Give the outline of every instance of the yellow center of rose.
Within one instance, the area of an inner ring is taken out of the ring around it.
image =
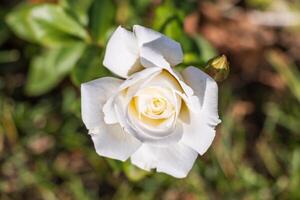
[[[159,115],[161,114],[166,110],[167,106],[167,100],[165,98],[161,97],[156,97],[152,98],[150,102],[149,102],[145,111],[145,114],[150,115]]]
[[[136,87],[131,87],[134,89],[138,89],[130,100],[128,110],[129,114],[133,118],[135,123],[154,128],[163,128],[167,129],[173,126],[178,115],[181,109],[182,102],[181,97],[176,93],[184,93],[178,81],[167,71],[163,70],[161,73],[154,77],[146,83],[140,83],[143,87],[137,85]]]
[[[153,126],[157,126],[165,122],[169,119],[174,117],[175,113],[175,107],[174,102],[170,101],[171,95],[172,94],[170,90],[162,88],[148,87],[141,90],[137,95],[133,97],[129,105],[129,111],[140,121]]]

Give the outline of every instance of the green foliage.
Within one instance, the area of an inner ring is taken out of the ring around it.
[[[112,74],[105,68],[102,65],[103,56],[100,56],[104,53],[103,52],[99,47],[95,46],[89,46],[83,53],[81,57],[74,68],[71,73],[71,78],[73,82],[77,85],[80,85],[81,83],[89,81],[103,76],[108,76]]]
[[[165,1],[164,4],[163,4],[155,10],[155,14],[153,22],[153,28],[159,31],[163,31],[164,27],[164,26],[168,25],[168,21],[169,23],[172,19],[176,19],[177,20],[181,18],[182,20],[183,15],[182,11],[179,9],[177,9],[172,1]]]
[[[85,47],[84,43],[75,43],[67,47],[63,47],[55,49],[46,50],[44,53],[39,56],[35,57],[32,61],[29,74],[26,90],[29,95],[39,95],[47,92],[54,87],[70,72],[77,62],[84,51]]]
[[[34,5],[21,5],[17,7],[7,16],[7,20],[6,20],[11,29],[20,37],[27,40],[31,41],[35,41],[35,34],[32,28],[31,21],[31,20],[29,17],[31,9],[34,8]]]
[[[77,21],[78,21],[86,27],[89,21],[88,11],[90,8],[93,2],[93,0],[84,0],[86,1],[78,0],[61,0],[60,3],[63,8],[68,12],[75,17]]]
[[[41,4],[36,5],[21,5],[7,16],[7,22],[19,37],[42,44],[43,45],[51,47],[55,46],[60,46],[66,44],[68,44],[80,39],[87,41],[90,41],[89,36],[84,28],[76,21],[67,14],[63,8],[57,5],[47,4]]]
[[[265,10],[272,4],[272,0],[246,0],[246,2],[249,6],[258,8],[264,10]]]
[[[0,51],[0,63],[5,63],[14,62],[18,60],[19,58],[19,52],[16,50],[2,50],[4,51]]]
[[[298,188],[300,184],[300,149],[295,149],[293,153],[291,161],[290,174],[292,178],[291,179],[291,185],[290,189],[291,195],[292,198],[296,199],[300,198],[300,192],[298,189]]]
[[[4,12],[6,11],[0,8],[0,45],[1,45],[7,40],[9,36],[7,28],[4,20],[6,12]]]
[[[195,37],[195,41],[199,50],[200,54],[201,59],[202,57],[202,62],[208,61],[210,59],[216,56],[217,55],[216,51],[207,40],[205,40],[202,36],[198,35],[196,36]]]
[[[37,43],[47,48],[39,55],[32,59],[26,90],[28,95],[40,95],[49,91],[57,85],[64,78],[70,74],[72,80],[77,86],[81,83],[95,78],[104,76],[109,74],[108,70],[103,68],[101,55],[103,51],[103,46],[113,25],[115,13],[115,7],[111,0],[95,1],[62,0],[59,4],[22,4],[15,8],[7,17],[7,23],[18,36],[26,40]],[[90,29],[91,35],[88,34]]]
[[[103,45],[104,45],[107,36],[106,35],[107,31],[111,28],[114,21],[115,11],[115,7],[111,0],[102,0],[100,1],[94,1],[91,8],[90,18],[90,22],[89,27],[90,27],[91,33],[96,43]]]
[[[287,58],[286,59],[282,53],[274,51],[270,52],[269,51],[268,58],[269,61],[275,69],[280,73],[283,79],[287,82],[288,86],[291,91],[295,96],[298,100],[300,103],[300,87],[299,89],[300,81],[300,73],[294,65],[289,63],[289,61]]]

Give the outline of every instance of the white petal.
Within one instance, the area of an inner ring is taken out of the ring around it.
[[[177,77],[174,77],[173,74],[171,74],[169,70],[162,70],[161,73],[154,77],[147,83],[146,87],[154,86],[159,87],[168,88],[174,90],[180,91],[183,92],[182,87],[178,81]],[[172,70],[171,68],[170,70]]]
[[[143,144],[131,157],[131,162],[135,165],[145,170],[148,170],[156,168],[158,172],[163,172],[178,178],[182,178],[186,177],[188,173],[191,169],[197,157],[197,152],[185,145],[181,143],[176,143],[166,146],[159,146],[147,144]]]
[[[116,30],[112,35],[108,42],[104,58],[103,65],[118,76],[126,78],[131,74],[137,71],[141,68],[139,60],[139,51],[137,41],[133,33],[119,26]]]
[[[141,50],[140,53],[141,58],[143,58],[149,61],[150,62],[157,63],[156,59],[157,60],[164,62],[159,56],[160,55],[172,66],[174,66],[182,62],[183,58],[183,53],[181,47],[181,45],[177,42],[171,39],[160,33],[148,28],[142,26],[136,25],[134,25],[133,30],[137,38],[138,44]],[[161,67],[165,67],[163,66],[157,65],[157,66]]]
[[[81,85],[81,103],[82,117],[83,121],[88,129],[96,128],[97,127],[102,123],[103,119],[103,115],[102,108],[105,102],[115,93],[122,82],[122,80],[114,78],[109,77],[105,77],[88,82]]]
[[[200,102],[201,106],[201,112],[207,115],[206,118],[210,121],[209,123],[213,126],[214,126],[219,122],[218,109],[218,86],[214,79],[212,79],[209,75],[205,73],[201,70],[195,67],[190,67],[186,68],[182,73],[182,75],[186,83],[193,89],[194,93],[198,98]]]
[[[175,90],[176,94],[177,94],[185,101],[187,105],[190,109],[192,112],[196,112],[200,110],[200,107],[198,97],[195,96],[194,93],[193,89],[183,81],[181,75],[176,73],[171,68],[167,68],[164,70],[166,70],[177,80],[183,91],[183,93],[179,92]]]
[[[182,75],[185,80],[194,90],[194,94],[198,96],[201,106],[200,112],[191,112],[189,122],[183,123],[184,133],[182,138],[182,142],[187,145],[191,147],[195,150],[201,155],[205,153],[211,144],[215,136],[215,126],[220,122],[218,114],[218,88],[216,82],[209,76],[200,70],[194,67],[187,67],[182,73]]]
[[[143,66],[147,68],[154,67],[166,68],[170,68],[171,66],[161,53],[155,49],[153,49],[150,45],[144,44],[140,49],[140,61]]]
[[[103,123],[101,127],[99,128],[90,130],[89,133],[91,135],[96,151],[99,155],[119,160],[124,161],[128,159],[140,146],[141,142],[131,135],[123,131],[123,130],[120,125],[116,124],[112,125],[107,125]]]
[[[122,82],[123,81],[115,78],[105,77],[107,78],[102,78],[82,84],[81,87],[81,93],[82,97],[81,101],[82,109],[82,118],[92,137],[96,151],[100,155],[111,158],[121,160],[125,160],[142,144],[131,135],[123,131],[120,125],[117,124],[113,125],[109,125],[104,122],[104,113],[102,112],[102,108],[104,104],[110,96],[114,95],[114,91],[115,93]]]
[[[126,118],[127,117],[129,121],[128,122],[130,125],[132,129],[132,134],[138,139],[144,143],[150,144],[154,144],[162,146],[166,146],[170,144],[178,142],[182,137],[184,132],[181,123],[176,123],[169,125],[169,127],[166,126],[159,129],[154,127],[148,126],[144,126],[146,125],[131,115],[126,114]],[[174,119],[170,119],[170,123],[173,123]]]
[[[205,115],[201,115],[198,113],[193,113],[190,117],[190,119],[189,124],[183,124],[184,133],[181,140],[183,143],[189,146],[199,153],[201,156],[205,153],[212,143],[215,136],[215,127],[210,126],[202,119],[206,116]]]
[[[162,70],[162,69],[157,67],[153,67],[151,68],[147,68],[132,75],[126,80],[123,83],[120,87],[119,90],[122,90],[127,88],[133,85],[138,83],[139,84],[143,83],[143,81],[145,81],[152,77],[154,75],[159,74]]]
[[[115,96],[111,96],[106,102],[103,107],[104,119],[105,123],[109,124],[113,124],[118,123],[118,121],[116,113],[114,107],[115,100],[116,96],[114,95]]]

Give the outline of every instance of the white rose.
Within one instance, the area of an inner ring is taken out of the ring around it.
[[[120,27],[113,33],[107,45],[103,64],[110,70],[124,79],[120,79],[109,77],[102,78],[82,84],[81,88],[82,98],[82,118],[91,136],[98,154],[107,157],[124,161],[130,157],[132,164],[146,170],[155,169],[159,172],[163,172],[179,178],[185,177],[192,167],[198,154],[203,155],[211,144],[215,136],[215,126],[220,122],[217,111],[218,95],[218,88],[215,81],[202,71],[194,67],[188,67],[180,74],[176,74],[171,68],[182,61],[183,56],[180,44],[155,31],[141,26],[135,25],[132,32]]]

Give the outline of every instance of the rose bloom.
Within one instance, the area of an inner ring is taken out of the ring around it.
[[[186,176],[192,167],[198,155],[203,155],[211,144],[215,136],[215,127],[220,122],[217,109],[218,99],[218,88],[216,82],[209,76],[196,67],[191,66],[184,69],[179,75],[171,68],[183,61],[183,54],[180,44],[155,31],[135,24],[132,32],[119,26],[108,41],[103,63],[105,67],[121,78],[105,77],[94,80],[81,85],[82,103],[82,118],[92,138],[96,151],[99,155],[124,161],[130,158],[133,164],[145,170],[155,169],[159,172],[163,172],[178,178],[182,178]]]

